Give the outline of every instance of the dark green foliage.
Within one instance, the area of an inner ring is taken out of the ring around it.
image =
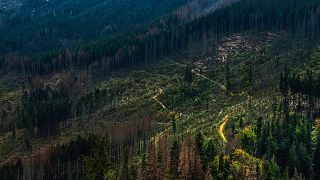
[[[113,171],[112,173],[113,168],[109,157],[108,150],[108,141],[106,138],[100,137],[96,142],[95,146],[94,147],[93,156],[91,157],[87,157],[85,161],[86,161],[86,168],[88,172],[89,178],[93,180],[102,180],[111,179],[113,176]]]
[[[289,78],[289,83],[291,91],[295,94],[306,94],[310,96],[319,98],[320,96],[320,77],[313,73],[308,70],[307,70],[306,74],[304,77],[300,77],[296,74],[291,75]]]
[[[315,179],[319,179],[320,177],[320,136],[318,135],[315,149],[313,157],[313,167],[314,177]]]
[[[262,117],[260,117],[257,119],[256,130],[255,131],[257,139],[256,142],[259,142],[260,140],[261,135],[262,131],[263,122],[262,121]]]
[[[4,20],[3,27],[0,28],[0,53],[16,52],[16,51],[28,53],[42,51],[50,51],[57,49],[78,45],[84,41],[115,36],[131,29],[138,25],[146,23],[153,19],[166,14],[184,3],[186,0],[166,0],[161,2],[161,4],[154,0],[126,0],[122,1],[112,0],[59,0],[42,1],[36,0],[28,0],[22,5],[21,10]]]
[[[251,90],[250,88],[254,87],[253,86],[254,79],[253,78],[253,72],[254,70],[253,69],[254,67],[251,62],[248,66],[247,64],[246,75],[246,77],[245,78],[247,86],[249,87],[249,91],[251,94]]]
[[[260,136],[259,134],[259,139],[258,139],[257,140],[258,143],[257,148],[257,155],[261,157],[263,155],[267,152],[267,140],[269,133],[268,135],[269,131],[268,126],[265,124],[262,129]],[[257,135],[257,139],[258,137]]]
[[[2,131],[5,132],[6,130],[6,128],[7,124],[6,126],[7,122],[7,114],[6,110],[3,110],[1,116],[2,123],[1,121],[2,127]]]
[[[264,161],[263,168],[263,177],[268,180],[275,180],[279,178],[280,176],[281,178],[280,168],[277,163],[274,156],[273,156],[271,160],[268,160]]]
[[[197,149],[200,153],[201,154],[203,147],[204,141],[203,137],[202,132],[198,132],[196,135],[195,139],[196,143],[196,147]]]
[[[141,176],[144,178],[145,178],[147,174],[146,167],[147,167],[146,160],[146,156],[147,155],[143,154],[141,160],[141,170],[142,168],[141,172]]]
[[[193,22],[190,26],[190,31],[195,31],[200,27],[212,28],[215,33],[220,33],[227,34],[235,32],[242,32],[250,30],[266,31],[269,30],[288,31],[296,36],[309,37],[319,37],[319,14],[317,14],[317,7],[319,6],[320,2],[316,0],[307,0],[303,1],[299,0],[242,0],[227,8],[224,8],[210,15],[203,17],[201,20]]]
[[[204,163],[207,165],[214,160],[215,155],[216,157],[217,152],[214,142],[212,139],[210,139],[205,143],[204,147],[204,151],[203,149],[205,157]]]
[[[219,180],[227,179],[229,172],[228,173],[229,168],[228,166],[228,162],[225,162],[224,155],[225,154],[222,154],[218,155],[219,160],[218,161],[218,171],[216,175]]]
[[[200,157],[203,167],[201,167],[205,170],[207,167],[207,163],[208,163],[205,156],[204,147],[204,138],[201,131],[199,131],[196,135],[195,140],[196,144],[196,148],[200,155]]]
[[[188,66],[185,71],[184,80],[185,82],[191,84],[189,83],[193,83],[192,82],[193,77],[192,70],[191,66]]]
[[[284,119],[283,126],[286,127],[289,123],[289,94],[288,73],[287,66],[285,66],[284,75],[282,72],[280,78],[280,83],[279,85],[280,91],[283,97],[283,102],[282,102],[284,114]],[[289,132],[285,132],[283,133],[287,133]]]
[[[38,130],[37,134],[41,137],[47,137],[55,134],[57,128],[59,123],[69,117],[71,105],[68,97],[62,93],[58,91],[53,91],[47,88],[46,89],[38,88],[39,89],[34,89],[29,93],[25,93],[22,99],[22,106],[18,114],[18,119],[22,122],[23,126],[27,128],[31,136],[33,136],[33,130],[36,126]]]
[[[230,68],[228,64],[229,63],[226,63],[225,70],[225,86],[228,91],[232,90],[231,89],[231,75]]]
[[[0,175],[1,179],[6,180],[18,179],[22,179],[23,172],[23,168],[20,159],[17,163],[13,164],[7,164],[1,167],[0,170]]]
[[[300,172],[307,178],[305,179],[310,179],[312,176],[312,161],[308,152],[307,148],[302,144],[301,143],[298,149],[298,153],[300,165],[299,172]]]
[[[297,149],[295,143],[296,142],[292,143],[292,144],[290,148],[288,161],[287,166],[288,166],[289,176],[292,177],[294,173],[295,169],[296,169],[300,168],[300,164],[298,156],[296,149]]]
[[[129,180],[137,180],[138,179],[138,175],[137,168],[135,164],[133,164],[130,166],[129,173]]]
[[[173,134],[176,134],[177,130],[176,123],[176,118],[174,113],[171,118],[172,128],[172,129]]]
[[[287,76],[288,72],[280,75],[280,83],[279,87],[281,96],[280,110],[274,109],[274,111],[280,111],[280,116],[274,113],[272,121],[262,122],[261,118],[258,119],[256,126],[258,144],[257,149],[257,155],[266,158],[264,168],[264,176],[272,178],[269,179],[274,179],[281,176],[284,177],[284,174],[280,175],[279,170],[271,171],[272,168],[278,169],[282,172],[285,172],[286,167],[288,172],[288,177],[292,177],[299,174],[308,179],[312,178],[311,141],[311,132],[312,122],[307,118],[299,116],[299,112],[295,112],[293,108],[289,108],[289,98],[293,103],[297,100],[292,98],[292,87],[293,81]],[[272,174],[274,172],[277,174]]]
[[[251,154],[253,154],[255,153],[256,145],[256,135],[252,129],[250,128],[243,128],[245,129],[240,132],[240,139],[242,148],[247,152]]]

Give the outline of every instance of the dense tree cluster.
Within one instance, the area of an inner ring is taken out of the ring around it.
[[[28,93],[26,92],[22,98],[22,104],[18,111],[18,118],[24,127],[26,127],[32,136],[35,128],[37,129],[37,135],[41,137],[47,137],[53,135],[57,130],[59,126],[59,123],[69,117],[70,113],[71,107],[70,101],[68,97],[62,93],[57,91],[53,91],[48,88],[44,89],[40,88],[37,88],[32,90],[32,91]]]
[[[247,125],[248,121],[243,117],[235,117],[230,122],[228,133],[230,141],[225,151],[219,150],[219,145],[215,142],[213,146],[215,150],[213,154],[209,151],[203,150],[205,158],[208,162],[202,160],[203,163],[209,164],[211,174],[214,179],[226,179],[230,178],[245,179],[251,178],[256,179],[287,179],[292,178],[319,179],[319,116],[319,107],[316,94],[312,94],[312,88],[302,88],[298,91],[297,84],[307,84],[313,80],[307,79],[294,79],[295,75],[289,75],[289,71],[286,67],[285,70],[280,76],[279,89],[280,101],[274,99],[273,111],[271,117],[260,117],[250,126]],[[302,103],[305,108],[297,108],[297,106],[302,106]],[[317,77],[314,74],[310,77]],[[205,147],[211,144],[203,145]]]
[[[216,12],[204,17],[197,21],[192,22],[189,31],[199,31],[200,27],[208,33],[219,34],[226,34],[238,32],[253,31],[258,31],[275,30],[279,31],[283,30],[290,33],[295,36],[309,37],[310,38],[319,37],[319,19],[320,17],[318,11],[319,1],[315,0],[307,0],[303,1],[297,0],[259,0],[261,1],[253,0],[242,0],[229,7],[221,9]]]
[[[288,80],[289,81],[289,85],[292,92],[292,93],[297,94],[303,94],[317,98],[319,98],[320,96],[320,77],[308,70],[306,73],[305,77],[301,78],[296,74],[291,75]]]
[[[123,0],[125,1],[95,0],[88,1],[84,0],[52,0],[48,1],[28,0],[22,2],[19,10],[3,20],[0,29],[0,53],[21,52],[27,54],[31,52],[45,52],[67,47],[72,46],[77,46],[85,43],[85,42],[99,38],[109,38],[132,29],[136,29],[135,26],[149,22],[172,11],[186,2],[186,0],[163,0],[159,6],[158,1],[152,0]],[[0,11],[5,11],[5,8]]]

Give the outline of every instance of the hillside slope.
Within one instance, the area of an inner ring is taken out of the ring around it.
[[[154,0],[124,0],[120,1],[108,0],[30,0],[26,1],[12,1],[0,3],[2,7],[2,12],[0,12],[2,25],[0,31],[0,52],[5,53],[18,51],[29,52],[45,51],[72,46],[86,40],[101,38],[106,38],[130,29],[137,25],[142,25],[147,22],[170,12],[185,3],[185,0],[162,0],[161,2]]]
[[[106,40],[100,39],[95,42],[50,53],[25,55],[10,54],[0,58],[0,162],[0,177],[11,179],[197,179],[320,179],[320,64],[320,15],[318,11],[320,4],[319,0],[263,0],[209,1],[192,1],[180,8],[176,12],[137,29]],[[188,9],[195,13],[187,15]]]

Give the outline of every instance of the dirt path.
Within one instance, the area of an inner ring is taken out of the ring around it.
[[[196,70],[192,69],[192,73],[193,73],[198,76],[209,81],[210,82],[218,86],[224,91],[230,93],[230,95],[235,95],[232,92],[228,91],[224,85],[222,85],[219,83],[202,74],[198,73]],[[219,133],[223,141],[223,142],[227,143],[228,141],[223,131],[224,131],[225,126],[226,124],[229,120],[229,115],[226,115],[223,119],[222,123],[219,128]],[[187,67],[187,65],[180,63],[179,63],[168,57],[167,58],[168,60],[179,66],[183,67]]]
[[[229,119],[229,115],[227,115],[223,118],[223,123],[220,125],[219,129],[219,133],[221,137],[223,140],[223,142],[227,143],[227,140],[223,131],[224,131],[225,126]]]
[[[159,88],[159,93],[158,93],[154,96],[151,98],[154,100],[159,104],[161,105],[163,109],[168,110],[168,109],[162,102],[157,99],[162,93],[163,95],[163,89]]]
[[[218,82],[217,82],[202,74],[201,74],[195,70],[193,69],[192,68],[192,73],[193,73],[198,76],[202,78],[207,80],[213,84],[218,86],[224,91],[230,93],[230,95],[234,95],[234,94],[227,90],[226,87]],[[183,67],[187,67],[187,65],[180,63],[179,63],[168,57],[166,57],[168,60],[179,66]]]

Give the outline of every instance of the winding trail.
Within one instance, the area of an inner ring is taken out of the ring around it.
[[[193,73],[198,76],[202,78],[207,80],[213,84],[214,84],[220,87],[223,91],[227,92],[231,95],[233,96],[234,94],[226,89],[226,87],[218,82],[217,82],[206,76],[197,72],[196,70],[192,69],[192,73]],[[223,131],[226,125],[229,120],[229,115],[227,115],[223,118],[222,123],[219,128],[219,133],[224,143],[227,143],[228,141]],[[168,60],[177,65],[183,67],[187,67],[187,65],[177,62],[172,59],[168,57],[166,57]],[[221,111],[220,114],[222,113]]]
[[[227,115],[223,118],[223,122],[220,126],[219,129],[219,133],[221,137],[223,140],[223,142],[227,143],[228,140],[227,140],[223,131],[224,131],[225,126],[229,119],[229,115]]]
[[[159,93],[158,93],[154,96],[151,98],[154,100],[159,104],[161,105],[163,109],[168,110],[168,109],[162,102],[157,99],[162,93],[163,95],[163,89],[159,88]]]

